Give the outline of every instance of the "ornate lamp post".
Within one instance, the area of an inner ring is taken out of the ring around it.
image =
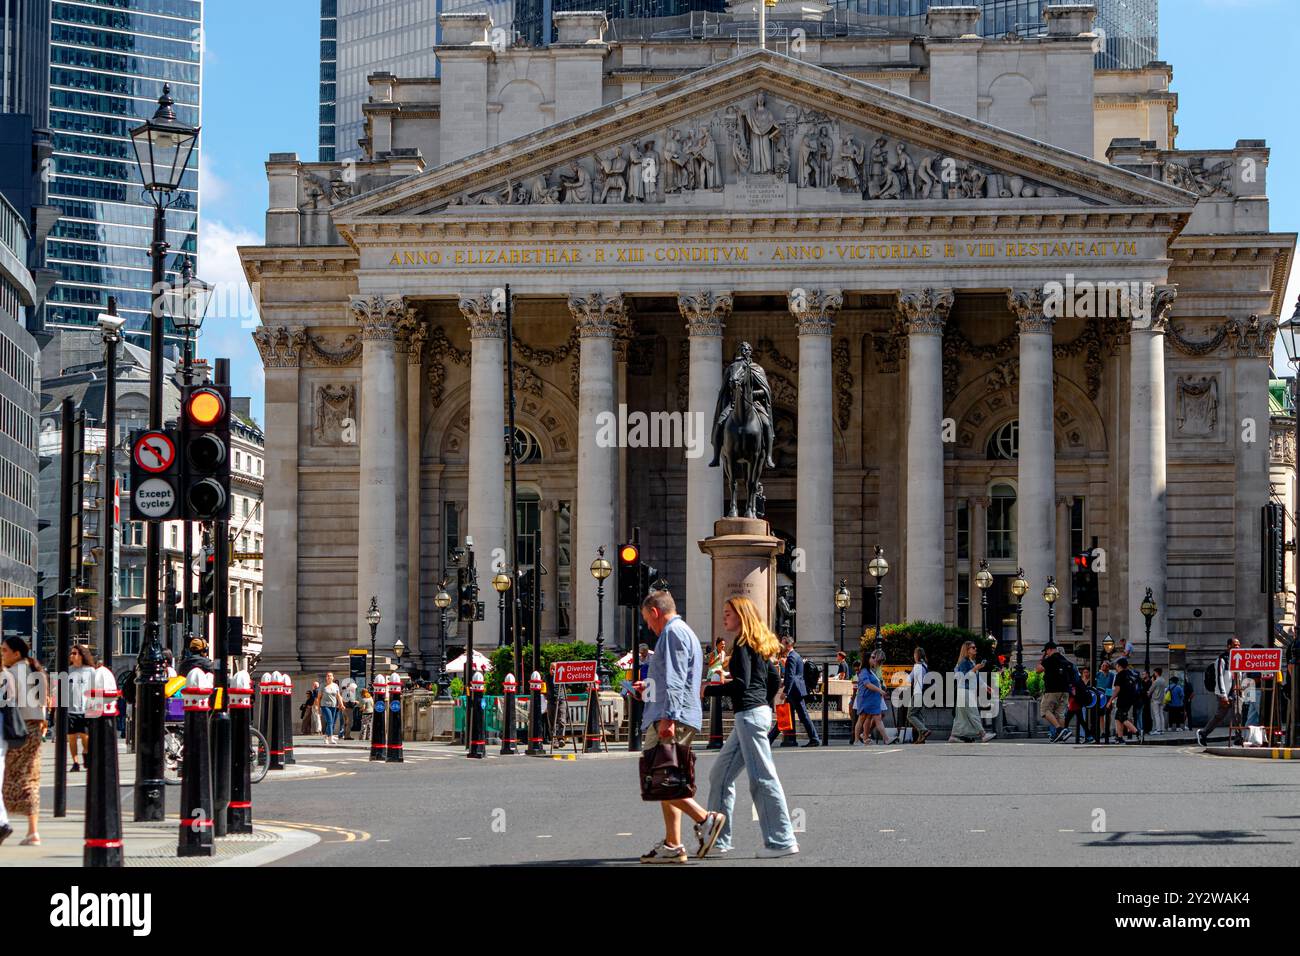
[[[1140,610],[1145,620],[1145,636],[1144,669],[1150,669],[1150,648],[1152,619],[1156,615],[1158,608],[1154,599],[1152,587],[1148,587],[1143,600],[1140,606]]]
[[[494,575],[491,582],[499,597],[499,630],[498,647],[505,645],[506,627],[505,604],[507,594],[512,586],[511,575],[502,570]]]
[[[446,636],[448,621],[448,611],[452,603],[452,598],[446,589],[446,580],[444,577],[434,598],[435,606],[439,609],[440,627],[440,648],[438,670],[435,679],[439,697],[445,695],[450,679],[446,670]]]
[[[994,581],[993,575],[988,569],[987,560],[981,559],[978,566],[975,582],[980,591],[981,597],[981,636],[985,638],[989,637],[988,624],[988,607],[987,594]]]
[[[603,656],[604,639],[603,634],[603,614],[604,582],[612,572],[612,565],[605,557],[605,548],[602,544],[597,550],[597,556],[590,565],[590,573],[597,582],[598,614],[598,624],[596,642],[597,671],[603,686],[607,684],[609,678]]]
[[[839,612],[839,648],[840,652],[844,651],[846,625],[846,612],[851,602],[851,595],[847,588],[846,580],[842,578],[834,597],[835,605]]]
[[[1047,584],[1041,594],[1048,607],[1048,641],[1054,641],[1055,633],[1055,617],[1054,606],[1060,595],[1059,589],[1055,584],[1055,576],[1048,576]]]
[[[101,532],[101,634],[100,659],[103,666],[112,670],[114,648],[113,613],[114,582],[116,574],[113,545],[117,527],[116,516],[117,512],[115,462],[116,432],[116,358],[125,319],[117,314],[116,298],[110,295],[106,312],[98,317],[105,354],[105,431],[104,464],[101,483],[103,507],[100,524]]]
[[[143,186],[154,206],[153,227],[150,255],[152,299],[150,329],[149,428],[156,430],[163,428],[163,379],[164,349],[163,297],[166,253],[166,208],[172,204],[186,172],[200,130],[180,124],[175,115],[169,85],[164,86],[154,117],[130,131]],[[161,521],[149,521],[146,525],[146,603],[145,632],[137,659],[135,726],[135,754],[134,821],[160,821],[164,819],[164,688],[167,678],[160,633],[161,551]]]
[[[1018,568],[1015,577],[1010,585],[1011,594],[1017,599],[1016,612],[1016,662],[1013,672],[1012,696],[1027,696],[1027,675],[1023,663],[1023,630],[1022,626],[1023,608],[1023,597],[1029,589],[1029,582],[1024,578],[1023,569]]]
[[[883,649],[883,636],[881,631],[882,625],[883,579],[889,573],[890,567],[884,556],[884,552],[882,547],[876,545],[874,555],[868,565],[868,572],[875,581],[876,592],[875,613],[876,649]]]
[[[402,660],[406,650],[405,644],[399,638],[394,642],[393,653],[397,660],[396,670],[400,673],[402,666]]]
[[[376,597],[372,596],[366,615],[366,621],[370,628],[371,644],[369,682],[373,690],[375,675],[375,664],[377,629],[381,621],[381,613]]]
[[[1108,660],[1115,647],[1115,643],[1110,634],[1107,634],[1102,643],[1102,647],[1104,654],[1103,660]]]
[[[1293,373],[1290,384],[1291,412],[1295,419],[1294,449],[1300,449],[1300,300],[1297,300],[1296,310],[1291,317],[1280,324],[1278,331],[1289,363],[1292,367]],[[1297,695],[1292,693],[1289,715],[1286,721],[1287,729],[1286,740],[1289,747],[1295,744],[1297,717]],[[1296,644],[1295,640],[1300,627],[1293,627],[1291,649],[1288,655],[1287,680],[1294,681],[1296,674]],[[1294,579],[1300,583],[1300,546],[1294,550]],[[1300,500],[1300,486],[1293,489],[1293,500]]]

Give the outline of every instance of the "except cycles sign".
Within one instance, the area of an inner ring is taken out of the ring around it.
[[[564,662],[557,662],[552,665],[552,675],[554,683],[561,684],[594,683],[597,679],[597,661],[566,661]]]
[[[1240,648],[1229,650],[1229,671],[1236,672],[1267,673],[1276,672],[1282,670],[1282,648],[1258,648],[1250,649]]]
[[[133,497],[136,510],[146,518],[155,520],[168,518],[175,508],[177,500],[176,492],[170,482],[161,478],[150,478],[140,483],[133,491]]]

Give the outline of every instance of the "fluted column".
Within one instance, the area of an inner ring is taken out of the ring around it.
[[[908,332],[907,484],[905,543],[904,617],[908,620],[943,621],[945,604],[944,547],[944,452],[942,440],[943,395],[942,330],[954,300],[952,290],[927,288],[902,292],[898,301]]]
[[[569,307],[580,333],[578,482],[572,560],[572,594],[574,610],[574,639],[593,643],[596,637],[597,607],[594,583],[587,570],[599,546],[605,545],[607,556],[613,555],[616,542],[614,498],[618,445],[598,441],[603,413],[616,413],[613,356],[614,337],[625,318],[625,307],[622,295],[595,292],[569,295]]]
[[[796,318],[799,347],[798,400],[796,541],[803,557],[803,570],[795,574],[798,635],[805,654],[827,652],[836,641],[834,626],[834,474],[832,352],[833,315],[844,303],[841,290],[794,290],[788,295],[789,308]]]
[[[679,294],[679,309],[686,323],[689,345],[688,427],[702,426],[704,434],[693,437],[704,443],[705,453],[695,458],[687,457],[686,546],[686,619],[707,647],[712,641],[712,569],[710,556],[699,550],[698,541],[712,536],[714,521],[722,516],[721,469],[708,467],[711,456],[710,440],[715,406],[722,379],[722,335],[733,304],[731,292],[700,291]]]
[[[1027,598],[1033,608],[1039,606],[1031,597],[1040,595],[1048,577],[1055,574],[1055,471],[1053,369],[1053,317],[1044,313],[1044,293],[1040,289],[1014,290],[1008,296],[1009,306],[1016,316],[1019,335],[1019,437],[1017,517],[1017,558],[1031,587]],[[1047,627],[1045,614],[1024,614],[1024,642],[1035,646],[1047,642]]]
[[[1150,317],[1133,318],[1130,336],[1130,356],[1128,512],[1129,526],[1128,611],[1119,618],[1128,622],[1127,634],[1136,640],[1145,633],[1145,621],[1139,610],[1147,587],[1151,587],[1160,612],[1152,621],[1152,648],[1166,645],[1166,578],[1167,556],[1166,525],[1166,454],[1164,338],[1177,289],[1171,286],[1156,286],[1150,307]]]
[[[408,335],[406,408],[407,490],[406,524],[407,530],[407,609],[410,652],[420,668],[427,668],[436,649],[430,644],[426,654],[425,633],[428,629],[430,641],[436,640],[436,629],[422,628],[420,611],[422,519],[421,456],[420,439],[422,432],[422,409],[423,355],[429,327],[414,320]]]
[[[484,622],[476,632],[476,646],[494,647],[499,631],[499,616],[495,595],[490,586],[494,556],[506,560],[505,495],[504,314],[493,310],[492,293],[461,293],[458,306],[469,324],[471,343],[470,439],[468,484],[469,490],[467,532],[473,539],[481,599],[485,606]]]
[[[404,465],[399,468],[404,432],[399,436],[397,425],[397,377],[395,343],[398,323],[406,316],[405,298],[394,295],[352,296],[351,309],[361,329],[363,343],[360,427],[356,639],[369,647],[370,635],[365,616],[371,596],[376,597],[383,615],[376,640],[379,647],[392,648],[399,622],[405,615],[406,595],[404,587],[398,592],[398,556],[394,546],[397,533],[397,509],[394,504],[406,477]]]

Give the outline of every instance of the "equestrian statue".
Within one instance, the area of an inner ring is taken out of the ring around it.
[[[772,458],[775,437],[771,389],[765,372],[752,358],[753,350],[749,343],[742,342],[733,361],[725,370],[717,401],[712,432],[713,457],[709,467],[722,465],[729,498],[727,517],[737,517],[737,483],[743,477],[746,487],[745,518],[756,518],[762,488],[760,480],[764,468],[775,468]]]

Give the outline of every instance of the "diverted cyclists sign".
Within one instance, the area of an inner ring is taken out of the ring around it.
[[[561,684],[594,683],[597,679],[597,661],[565,661],[552,664],[552,675],[554,683]]]
[[[1239,648],[1229,650],[1229,670],[1233,672],[1260,673],[1270,673],[1282,670],[1282,649],[1278,648]]]

